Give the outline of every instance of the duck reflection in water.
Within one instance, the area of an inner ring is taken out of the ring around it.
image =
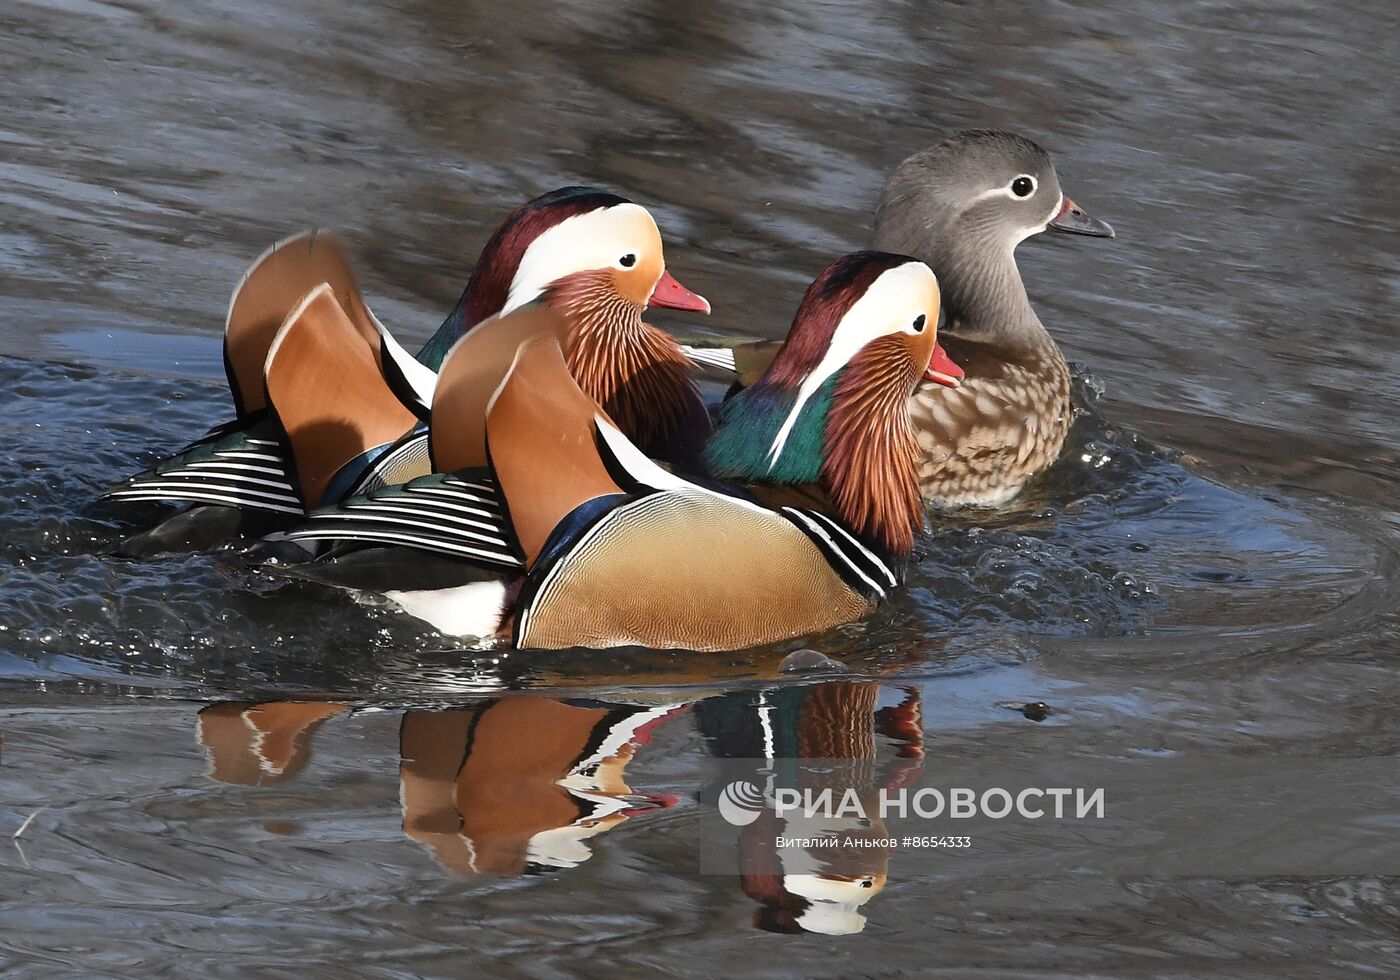
[[[856,790],[870,819],[855,816],[802,820],[767,809],[739,833],[738,864],[741,888],[758,904],[754,925],[772,931],[841,934],[860,931],[866,922],[860,909],[885,887],[891,851],[884,847],[777,849],[776,837],[815,837],[825,833],[876,840],[888,837],[876,803],[879,792],[910,783],[922,769],[923,729],[918,691],[886,688],[872,682],[838,681],[726,693],[690,703],[625,705],[581,698],[510,695],[459,708],[405,710],[399,727],[399,790],[404,834],[424,847],[441,868],[458,875],[521,875],[575,867],[592,857],[587,840],[644,814],[676,805],[674,795],[633,791],[625,779],[625,768],[661,725],[691,710],[708,753],[719,757],[769,760],[773,788]],[[197,734],[210,759],[209,777],[230,784],[270,786],[290,780],[308,764],[313,733],[325,722],[352,709],[336,702],[215,703],[199,712]],[[803,768],[802,760],[842,760],[843,764]],[[881,760],[881,738],[894,742],[893,758]],[[718,786],[701,790],[700,798],[713,803]]]
[[[454,874],[518,875],[577,866],[592,855],[585,841],[647,811],[675,805],[674,795],[632,793],[623,772],[638,748],[664,720],[687,709],[685,704],[640,707],[515,695],[464,708],[405,711],[400,728],[400,796],[405,834],[426,847],[437,863]],[[347,710],[346,705],[318,702],[217,703],[200,711],[197,735],[210,757],[210,777],[223,782],[247,785],[272,785],[291,778],[307,764],[312,733],[324,721]]]
[[[209,776],[220,782],[241,785],[273,785],[292,778],[303,769],[309,759],[311,736],[323,722],[348,710],[346,705],[327,702],[228,702],[210,705],[198,713],[196,734],[209,759]]]
[[[402,724],[400,781],[405,833],[426,846],[440,865],[456,873],[512,875],[578,866],[592,855],[585,841],[649,810],[674,806],[677,797],[660,794],[634,794],[623,778],[626,766],[657,725],[685,706],[666,706],[648,709],[534,697],[514,697],[497,700],[475,709],[406,712]]]
[[[861,931],[867,922],[860,909],[885,887],[892,848],[878,844],[890,835],[880,815],[879,793],[909,785],[922,771],[923,733],[920,696],[915,688],[893,691],[874,683],[834,682],[764,691],[743,698],[723,697],[700,702],[694,707],[698,725],[712,753],[722,757],[767,760],[770,777],[764,792],[769,802],[739,834],[738,857],[741,884],[746,894],[759,904],[753,921],[758,928],[773,932],[843,935]],[[865,815],[843,814],[804,816],[801,809],[786,810],[781,816],[770,803],[779,788],[817,795],[829,789],[837,802],[853,788]],[[849,846],[777,847],[778,837],[804,839],[828,837],[859,842]],[[879,736],[895,741],[894,758],[882,763],[878,756]],[[898,699],[882,706],[880,702],[888,692]],[[803,760],[823,760],[805,767]],[[712,798],[723,787],[712,787]]]

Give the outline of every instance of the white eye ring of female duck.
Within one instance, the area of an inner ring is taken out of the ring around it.
[[[1013,178],[1007,184],[988,188],[971,197],[967,206],[974,205],[988,199],[999,197],[1003,197],[1015,202],[1024,202],[1030,200],[1035,195],[1039,188],[1039,183],[1036,177],[1030,174],[1022,173]],[[1023,192],[1018,192],[1018,188]]]

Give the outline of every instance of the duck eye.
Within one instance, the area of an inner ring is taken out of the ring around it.
[[[1036,190],[1036,184],[1034,178],[1027,175],[1020,175],[1011,182],[1010,187],[1012,194],[1018,198],[1027,198]]]
[[[914,332],[922,332],[926,324],[926,315],[921,313],[914,319],[912,324]]]
[[[637,257],[635,253],[628,253],[619,258],[619,265],[623,268],[631,268],[636,265]]]

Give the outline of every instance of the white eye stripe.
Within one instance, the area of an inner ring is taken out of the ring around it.
[[[1027,200],[1034,196],[1039,187],[1038,180],[1031,174],[1019,174],[1006,184],[985,190],[973,196],[968,203],[973,204],[992,198],[1000,197],[1019,202]],[[1029,180],[1031,185],[1031,191],[1024,195],[1017,195],[1012,189],[1016,182],[1023,179]]]
[[[914,334],[913,321],[919,315],[924,316],[926,324],[931,315],[936,315],[937,291],[937,280],[929,267],[922,262],[910,261],[882,273],[850,308],[837,326],[824,357],[802,382],[793,407],[770,448],[769,467],[775,466],[790,433],[805,404],[828,379],[847,364],[870,341],[897,333]]]
[[[507,301],[501,313],[508,313],[537,298],[550,283],[564,276],[591,269],[621,268],[620,257],[631,254],[636,257],[633,268],[646,254],[661,253],[661,238],[654,221],[644,207],[628,202],[569,217],[544,231],[527,247],[514,276]]]

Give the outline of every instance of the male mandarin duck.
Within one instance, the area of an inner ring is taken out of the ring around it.
[[[256,261],[235,290],[225,324],[225,363],[238,417],[159,465],[108,493],[114,499],[228,504],[242,509],[295,515],[358,489],[399,482],[428,472],[425,438],[404,440],[392,453],[377,453],[428,417],[441,359],[454,342],[485,319],[540,299],[569,313],[574,330],[566,341],[570,368],[587,391],[608,406],[619,425],[661,459],[692,460],[709,432],[708,416],[688,373],[690,363],[669,336],[641,321],[648,305],[709,313],[709,303],[666,272],[660,233],[647,209],[606,191],[569,186],[534,199],[511,213],[490,238],[456,307],[415,358],[407,353],[366,307],[342,248],[329,234],[308,233],[280,242]],[[291,465],[285,421],[294,416],[318,467],[357,442],[367,443],[340,464],[359,462],[329,486],[317,467],[311,475]],[[284,340],[295,322],[296,341]]]
[[[387,592],[401,607],[447,633],[491,638],[507,631],[516,648],[644,646],[704,650],[738,649],[824,629],[862,617],[896,586],[923,520],[908,399],[920,377],[955,386],[961,373],[936,343],[939,288],[927,265],[906,256],[864,251],[836,260],[808,287],[783,347],[761,379],[727,405],[704,454],[711,476],[683,479],[651,461],[569,374],[561,343],[572,330],[566,317],[540,305],[489,321],[458,344],[444,362],[429,434],[438,475],[350,500],[287,535],[294,540],[336,539],[394,544],[452,555],[523,578],[472,582],[454,589]]]
[[[926,384],[911,399],[910,414],[920,449],[919,478],[923,498],[935,507],[996,506],[1005,503],[1058,457],[1072,421],[1069,369],[1060,350],[1032,309],[1013,254],[1019,242],[1047,230],[1099,237],[1114,237],[1110,225],[1086,215],[1062,190],[1049,155],[1029,139],[1007,132],[978,130],[959,133],[939,145],[909,157],[887,178],[877,211],[873,248],[917,256],[938,275],[946,320],[940,334],[949,354],[967,373],[957,390]],[[777,345],[770,342],[734,348],[741,383],[751,382],[762,370]],[[727,351],[712,349],[687,352],[712,368],[728,366]]]

